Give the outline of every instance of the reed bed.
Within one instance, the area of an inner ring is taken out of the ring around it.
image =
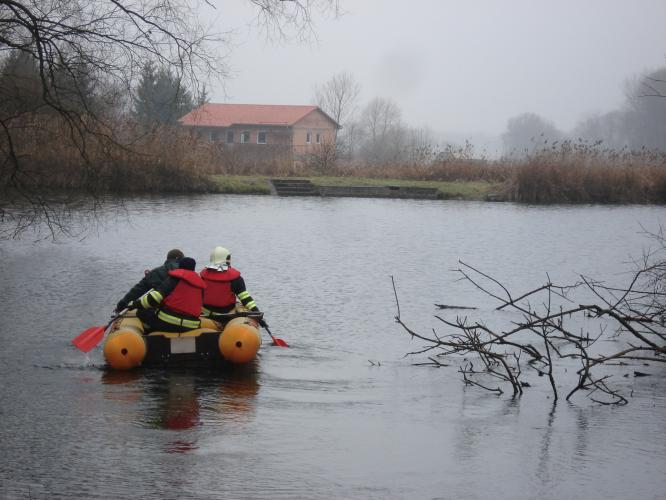
[[[599,152],[589,149],[567,149],[559,150],[543,151],[527,158],[513,163],[513,174],[505,186],[505,194],[507,199],[520,202],[537,204],[562,203],[666,203],[666,154],[649,152]]]
[[[150,132],[140,131],[133,124],[127,124],[111,133],[100,127],[83,129],[71,128],[69,124],[52,120],[45,124],[40,122],[24,122],[20,124],[21,131],[12,145],[19,161],[12,176],[3,176],[4,188],[17,187],[35,192],[48,190],[77,191],[92,193],[192,192],[211,191],[211,184],[208,180],[214,158],[212,151],[197,147],[196,140],[182,129],[166,128]]]
[[[492,160],[451,157],[427,163],[400,163],[379,165],[348,161],[320,162],[306,157],[294,162],[288,149],[268,149],[259,145],[256,156],[248,155],[246,147],[226,149],[224,145],[200,138],[186,129],[165,127],[146,131],[129,122],[116,127],[113,135],[99,127],[79,137],[67,124],[50,119],[45,126],[41,121],[33,123],[27,121],[14,126],[22,128],[14,147],[20,162],[19,177],[22,183],[37,189],[119,193],[163,192],[208,192],[220,190],[222,183],[212,181],[213,174],[219,182],[220,176],[279,177],[333,177],[353,183],[353,178],[456,183],[484,183],[505,200],[535,204],[558,203],[666,203],[666,153],[613,151],[566,142],[523,158],[506,158]],[[6,187],[11,177],[2,175]],[[248,192],[265,192],[255,187]]]

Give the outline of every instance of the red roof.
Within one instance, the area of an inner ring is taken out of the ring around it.
[[[191,126],[227,127],[233,125],[277,125],[290,126],[296,123],[313,111],[318,110],[318,106],[310,105],[268,105],[206,103],[184,116],[178,121],[183,125]]]

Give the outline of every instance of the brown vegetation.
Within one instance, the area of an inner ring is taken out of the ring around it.
[[[23,174],[41,189],[82,190],[105,193],[178,192],[208,192],[216,190],[216,185],[208,180],[211,174],[283,177],[326,176],[354,178],[396,179],[419,181],[470,182],[480,181],[501,185],[503,199],[525,203],[666,203],[666,155],[662,153],[611,152],[584,145],[564,143],[521,159],[506,158],[497,160],[473,159],[464,154],[450,154],[436,161],[378,165],[338,160],[330,149],[322,149],[320,158],[317,154],[294,162],[287,150],[276,150],[270,154],[246,155],[248,146],[228,148],[223,143],[211,142],[183,129],[165,126],[147,132],[129,121],[116,128],[113,138],[104,130],[94,130],[85,144],[64,140],[68,133],[67,124],[53,117],[44,125],[24,119],[14,147],[25,167]]]
[[[205,148],[197,148],[195,139],[181,130],[165,127],[150,133],[142,133],[134,124],[126,123],[113,134],[93,123],[84,141],[71,140],[70,132],[67,123],[57,117],[51,117],[47,120],[42,116],[29,117],[25,115],[20,125],[14,124],[15,128],[21,128],[21,134],[14,134],[13,148],[23,168],[16,174],[22,176],[21,186],[28,191],[83,191],[91,193],[184,192],[201,192],[211,190],[208,181],[212,160],[211,150]],[[10,178],[3,178],[3,188],[10,188],[12,184]]]
[[[483,181],[502,185],[502,195],[504,199],[524,203],[542,204],[557,203],[666,203],[666,153],[645,151],[636,152],[626,151],[615,152],[580,143],[565,142],[521,159],[504,158],[497,160],[472,159],[462,155],[427,163],[410,163],[379,165],[364,165],[356,163],[338,163],[328,169],[327,175],[336,176],[455,182]]]
[[[558,148],[539,152],[522,160],[516,161],[513,166],[513,174],[507,188],[506,197],[511,200],[527,203],[666,203],[666,154],[662,153],[621,151],[623,152],[599,151],[589,146],[566,143]]]

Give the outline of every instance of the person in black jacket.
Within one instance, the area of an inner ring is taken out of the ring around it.
[[[206,286],[199,274],[195,272],[196,261],[188,256],[179,260],[178,269],[169,271],[166,279],[159,285],[142,296],[134,305],[137,309],[137,315],[150,331],[182,332],[199,328],[201,323],[199,317],[201,313],[203,304],[203,292]]]
[[[168,276],[169,271],[177,269],[179,264],[179,260],[185,256],[180,249],[172,249],[167,253],[166,260],[163,265],[157,267],[147,272],[144,277],[135,285],[127,293],[118,303],[115,310],[116,313],[126,308],[129,304],[142,296],[150,290],[158,287]]]

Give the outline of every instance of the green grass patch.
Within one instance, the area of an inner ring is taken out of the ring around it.
[[[268,181],[268,177],[260,176],[223,175],[212,175],[211,179],[215,186],[216,192],[230,194],[258,194],[267,195],[271,193],[271,189]]]
[[[318,186],[392,186],[437,188],[440,194],[440,198],[449,199],[482,200],[486,194],[500,191],[500,185],[483,181],[457,181],[453,182],[435,181],[421,181],[394,179],[383,179],[352,177],[325,177],[293,177],[280,179],[306,179]],[[215,184],[217,192],[232,194],[270,194],[269,176],[215,175],[214,175],[210,177]]]

